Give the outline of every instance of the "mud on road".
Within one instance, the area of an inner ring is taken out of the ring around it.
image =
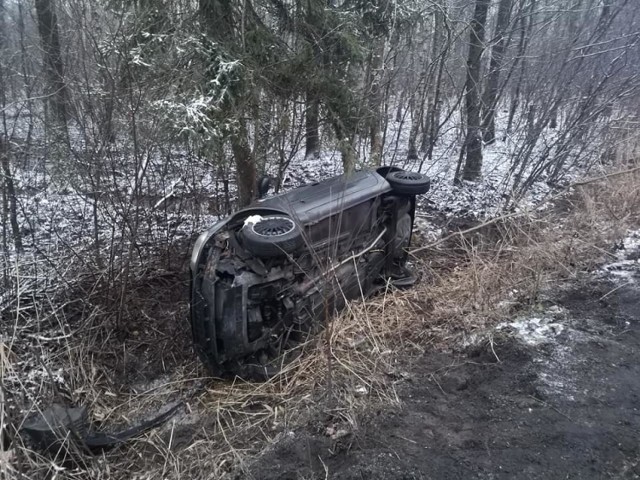
[[[624,260],[591,275],[579,282],[560,286],[543,300],[536,310],[499,327],[460,353],[427,353],[411,366],[409,378],[398,388],[403,407],[371,412],[352,435],[333,441],[324,432],[310,428],[291,432],[262,455],[250,468],[254,479],[300,479],[305,478],[360,479],[549,479],[640,478],[640,266],[637,253],[625,255]]]

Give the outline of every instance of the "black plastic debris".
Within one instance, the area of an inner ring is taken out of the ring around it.
[[[57,458],[68,458],[80,453],[94,453],[112,448],[151,429],[156,428],[173,416],[184,402],[178,402],[163,412],[151,418],[123,431],[112,433],[99,432],[91,431],[86,407],[68,407],[58,404],[54,404],[45,410],[34,414],[28,418],[20,431],[30,438],[36,448]]]
[[[43,411],[36,412],[27,419],[21,429],[34,443],[37,449],[50,453],[55,456],[62,454],[68,454],[79,449],[86,450],[85,440],[89,423],[86,407],[68,407],[58,404],[54,404]]]

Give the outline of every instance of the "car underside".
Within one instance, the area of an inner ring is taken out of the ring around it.
[[[340,176],[258,202],[218,223],[197,240],[192,259],[191,300],[191,319],[194,342],[198,354],[215,375],[230,374],[248,378],[267,377],[277,373],[285,355],[290,355],[306,336],[352,299],[366,297],[391,281],[400,286],[411,284],[415,279],[405,267],[415,211],[415,194],[429,189],[427,177],[397,169],[383,168],[376,171],[356,172],[348,177]],[[410,177],[403,185],[401,178],[404,174],[414,175],[413,184]],[[394,184],[387,178],[391,173],[400,179]]]

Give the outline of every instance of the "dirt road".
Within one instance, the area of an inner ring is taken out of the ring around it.
[[[409,378],[398,388],[403,408],[372,412],[354,434],[334,441],[322,431],[309,428],[292,432],[263,455],[250,469],[256,479],[330,478],[335,479],[563,479],[640,478],[640,266],[637,252],[623,253],[620,261],[577,282],[559,286],[544,299],[535,311],[502,326],[459,354],[429,353],[411,365]]]

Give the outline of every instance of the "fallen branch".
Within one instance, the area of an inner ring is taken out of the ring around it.
[[[424,250],[437,246],[451,239],[458,235],[463,236],[467,234],[478,230],[486,226],[499,222],[499,221],[524,215],[530,211],[524,211],[520,212],[515,212],[499,216],[480,224],[468,229],[455,232],[444,237],[437,241],[432,243],[415,249],[408,252],[413,255]]]
[[[182,181],[182,177],[181,177],[173,183],[168,194],[167,194],[162,198],[153,206],[152,210],[155,210],[159,208],[163,203],[172,198],[175,196],[175,189],[178,184]]]
[[[585,180],[572,183],[570,187],[580,186],[596,182],[610,178],[626,174],[633,173],[640,170],[640,165],[639,167],[635,167],[627,170],[619,171],[597,177],[589,179],[585,179]]]

